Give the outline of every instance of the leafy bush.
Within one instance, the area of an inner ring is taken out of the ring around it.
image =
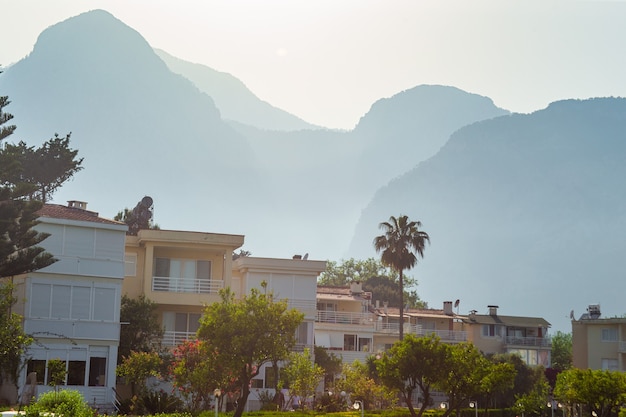
[[[154,391],[147,392],[141,396],[141,401],[146,412],[152,415],[160,413],[171,413],[182,410],[184,404],[181,399],[162,390]]]
[[[95,417],[95,412],[89,406],[80,393],[74,390],[61,390],[57,392],[51,391],[42,394],[35,403],[25,408],[26,417],[43,417],[52,413],[59,415],[77,417]]]

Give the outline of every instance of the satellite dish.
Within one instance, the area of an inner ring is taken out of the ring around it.
[[[310,254],[306,253],[305,254],[303,258],[303,260],[307,260],[309,255]]]
[[[574,320],[574,310],[571,310],[570,313],[570,319],[573,320]]]
[[[457,308],[458,308],[460,303],[460,299],[457,299],[454,304],[454,307]]]
[[[153,199],[151,197],[147,196],[146,196],[144,197],[143,197],[140,203],[144,206],[150,208],[148,207],[152,207],[153,203]]]

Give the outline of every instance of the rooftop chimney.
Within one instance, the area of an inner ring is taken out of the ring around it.
[[[84,202],[75,200],[71,200],[69,201],[68,202],[68,207],[71,208],[75,208],[83,210],[86,210],[87,208],[87,202]]]
[[[363,293],[362,284],[360,281],[352,281],[350,284],[350,293],[353,294],[359,294]]]
[[[488,305],[489,315],[492,316],[497,316],[497,312],[498,306],[496,305]]]
[[[444,301],[443,304],[443,310],[444,314],[449,315],[453,315],[452,302],[450,301]]]

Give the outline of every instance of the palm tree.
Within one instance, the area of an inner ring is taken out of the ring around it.
[[[401,214],[398,218],[391,216],[388,222],[382,222],[378,226],[386,232],[381,236],[377,236],[374,240],[374,246],[377,252],[382,252],[381,257],[381,262],[385,265],[390,267],[399,273],[400,300],[400,315],[399,338],[403,340],[404,307],[403,270],[410,269],[416,265],[417,261],[417,256],[423,258],[426,240],[430,243],[429,235],[425,232],[418,229],[422,226],[421,221],[409,221],[408,216]]]

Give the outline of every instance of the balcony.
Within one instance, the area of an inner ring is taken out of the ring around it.
[[[505,345],[523,346],[532,347],[551,347],[551,338],[547,337],[525,337],[509,336],[505,336],[504,341]]]
[[[176,346],[188,340],[195,340],[196,336],[195,332],[170,331],[169,331],[165,331],[163,335],[162,342],[163,346],[171,347]]]
[[[368,313],[343,312],[327,311],[317,311],[316,322],[325,323],[340,324],[363,325],[373,326],[374,322],[374,318],[372,314]]]
[[[152,282],[152,291],[183,293],[210,294],[216,294],[224,287],[224,282],[220,280],[172,277],[158,277],[154,276]]]
[[[467,331],[438,330],[424,329],[417,329],[416,336],[429,336],[434,334],[438,337],[444,342],[463,342],[467,341]]]
[[[405,323],[404,328],[404,334],[412,334],[419,337],[424,336],[436,335],[438,337],[444,342],[462,342],[467,341],[467,332],[463,331],[440,330],[430,329],[424,329],[422,326]],[[375,330],[380,333],[399,334],[399,323],[387,323],[377,322],[376,325]]]

